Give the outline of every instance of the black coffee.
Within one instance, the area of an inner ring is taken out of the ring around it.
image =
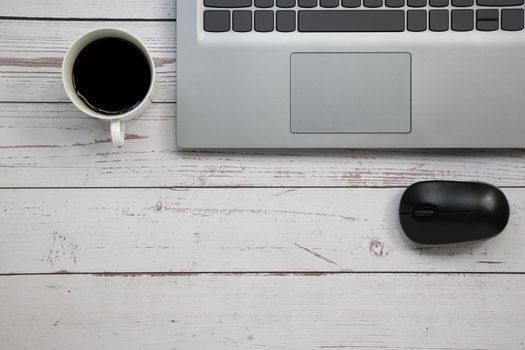
[[[92,42],[82,50],[74,62],[73,71],[73,82],[77,95],[93,110],[100,113],[110,115],[123,114],[137,107],[145,98],[151,84],[151,71],[148,59],[141,50],[129,41],[117,38],[104,38]]]

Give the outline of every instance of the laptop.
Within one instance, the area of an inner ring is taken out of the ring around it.
[[[520,148],[525,147],[525,55],[524,0],[179,0],[177,4],[177,143],[182,149],[277,148]]]

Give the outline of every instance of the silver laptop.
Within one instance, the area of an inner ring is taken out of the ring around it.
[[[524,0],[179,0],[177,6],[177,139],[179,147],[187,149],[218,148],[374,148],[525,147],[525,55]]]

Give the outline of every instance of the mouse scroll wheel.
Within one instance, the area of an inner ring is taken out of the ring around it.
[[[436,208],[430,207],[423,207],[419,208],[415,208],[412,214],[416,217],[421,218],[429,218],[434,216],[438,214],[438,210]]]

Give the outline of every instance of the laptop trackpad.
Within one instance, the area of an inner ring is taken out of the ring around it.
[[[293,53],[291,57],[291,132],[296,133],[409,133],[411,129],[411,57],[409,53]]]

